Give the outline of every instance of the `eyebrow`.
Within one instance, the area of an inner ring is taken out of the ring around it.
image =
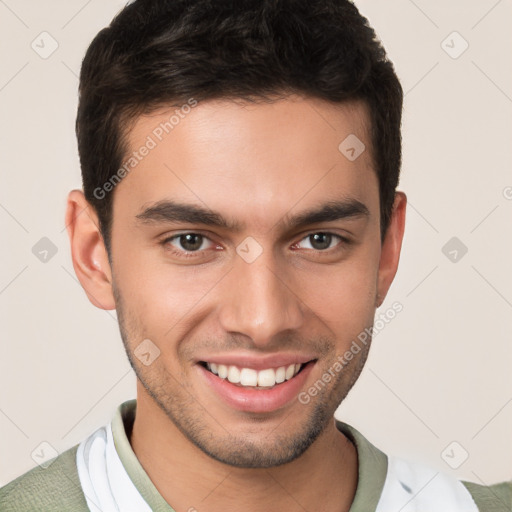
[[[168,199],[159,201],[147,207],[140,213],[136,215],[136,219],[142,224],[165,223],[176,223],[185,222],[195,224],[201,224],[224,229],[237,233],[242,231],[245,225],[237,221],[225,218],[219,213],[194,204],[182,203]],[[295,229],[317,223],[334,221],[344,219],[366,218],[370,216],[369,208],[361,202],[353,198],[330,201],[292,216],[285,214],[279,223],[288,229]]]

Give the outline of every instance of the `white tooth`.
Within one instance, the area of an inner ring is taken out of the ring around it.
[[[292,364],[287,367],[286,368],[285,376],[286,380],[290,380],[294,375],[295,369],[295,364]]]
[[[272,369],[264,369],[266,370],[259,371],[258,374],[258,386],[262,386],[265,387],[269,386],[274,386],[276,382],[276,375],[274,370]]]
[[[227,377],[228,373],[228,368],[226,365],[220,364],[219,363],[217,370],[218,368],[218,376],[223,379]]]
[[[278,368],[275,373],[275,382],[279,384],[285,381],[286,368],[284,366]]]
[[[256,386],[257,384],[257,374],[256,370],[247,368],[243,368],[240,373],[240,383],[244,386]]]
[[[235,383],[235,384],[240,382],[240,370],[235,366],[229,366],[228,369],[228,373],[227,377],[230,383]]]
[[[300,369],[302,365],[300,363],[296,363],[295,365],[295,369],[294,374],[297,374]]]
[[[215,363],[208,363],[209,366],[211,371],[215,374],[219,373],[218,372],[218,365]]]

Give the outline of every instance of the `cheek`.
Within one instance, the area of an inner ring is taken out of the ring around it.
[[[202,306],[204,299],[220,280],[224,272],[218,269],[201,270],[195,270],[190,266],[182,266],[170,264],[162,258],[153,258],[144,250],[134,251],[125,253],[131,255],[118,257],[115,261],[115,273],[116,282],[121,283],[120,291],[127,307],[137,318],[138,322],[144,329],[146,335],[155,337],[163,342],[179,335],[185,328],[188,319],[195,316]]]
[[[350,259],[338,265],[327,268],[316,274],[305,277],[302,287],[305,302],[315,315],[322,319],[334,332],[339,333],[343,339],[356,336],[373,322],[377,289],[378,261],[371,249],[364,249]]]

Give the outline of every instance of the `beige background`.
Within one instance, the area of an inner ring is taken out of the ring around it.
[[[364,373],[336,416],[356,427],[385,452],[422,461],[442,471],[476,482],[491,483],[512,477],[512,386],[511,369],[512,297],[512,174],[511,128],[512,124],[511,1],[358,0],[357,4],[375,27],[395,65],[406,92],[404,122],[404,163],[400,189],[408,193],[409,203],[405,240],[398,274],[381,312],[398,300],[405,309],[377,335]],[[0,365],[0,486],[36,464],[30,454],[51,451],[47,443],[60,452],[79,442],[97,427],[109,421],[116,406],[135,394],[135,380],[122,346],[114,313],[93,308],[74,275],[63,221],[66,193],[81,184],[74,129],[77,99],[77,77],[84,52],[93,37],[124,4],[119,1],[82,0],[50,1],[0,0],[0,74],[1,156],[0,219],[3,251],[0,273],[1,350]],[[44,264],[31,251],[42,237],[50,238],[58,252]],[[441,250],[455,236],[469,249],[455,264]],[[49,36],[37,37],[45,30],[58,42],[58,49],[45,60],[31,48],[32,41],[51,49]],[[462,459],[465,449],[470,456],[456,470],[449,467]],[[450,57],[463,49],[464,39],[470,46],[457,58]],[[441,454],[455,440],[445,457]]]

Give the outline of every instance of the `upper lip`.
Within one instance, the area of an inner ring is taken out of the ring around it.
[[[264,355],[257,355],[238,352],[240,353],[226,353],[214,355],[206,355],[203,357],[198,357],[196,363],[205,362],[218,364],[222,364],[228,366],[232,365],[241,368],[250,368],[256,370],[260,370],[272,368],[278,368],[284,366],[288,366],[292,364],[304,364],[317,358],[313,355],[309,354],[285,352],[281,353],[268,354]]]

